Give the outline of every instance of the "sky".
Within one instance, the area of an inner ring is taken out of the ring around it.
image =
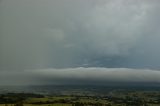
[[[0,0],[0,85],[20,84],[18,85],[27,84],[48,84],[71,83],[96,83],[119,82],[160,82],[160,51],[159,47],[160,33],[160,12],[159,14],[160,6],[160,0]]]

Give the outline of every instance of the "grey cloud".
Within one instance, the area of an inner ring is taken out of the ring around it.
[[[41,84],[39,85],[48,84],[88,84],[86,83],[94,84],[98,84],[100,83],[105,85],[105,84],[117,82],[122,83],[127,82],[131,83],[135,82],[137,83],[141,82],[146,83],[150,83],[154,82],[159,83],[160,81],[160,71],[158,70],[142,69],[138,69],[118,68],[105,68],[91,67],[89,68],[80,67],[76,68],[58,69],[42,69],[30,70],[23,72],[1,72],[0,75],[0,81],[1,85],[5,85],[10,84],[16,85]]]
[[[53,71],[54,75],[53,76],[57,74],[62,79],[67,77],[71,72],[68,68],[72,70],[76,70],[75,76],[79,74],[76,78],[83,79],[82,77],[88,73],[91,78],[97,77],[102,77],[96,71],[93,75],[89,70],[94,72],[94,68],[81,68],[88,71],[81,73],[81,69],[75,67],[110,67],[112,71],[106,71],[109,69],[97,69],[99,70],[103,70],[104,75],[109,75],[113,73],[115,80],[121,76],[121,72],[125,74],[125,71],[120,68],[137,68],[135,69],[130,69],[129,74],[125,75],[127,78],[127,76],[131,77],[138,73],[142,72],[140,75],[142,75],[144,71],[138,70],[138,68],[159,69],[160,57],[159,40],[160,14],[159,16],[160,2],[157,0],[152,1],[146,0],[128,0],[130,1],[122,0],[50,0],[5,0],[1,0],[0,4],[0,70],[4,76],[10,74],[18,83],[19,79],[13,76],[19,75],[26,76],[25,80],[20,80],[23,82],[31,75],[34,80],[45,79],[46,77],[50,78],[50,76],[43,77],[45,73],[52,73],[47,70],[42,70],[42,72],[37,71],[37,73],[27,70],[45,69],[54,68]],[[144,79],[155,81],[157,79],[150,78],[149,75],[154,76],[158,71],[148,71],[144,75]],[[68,71],[65,76],[61,76],[63,69]],[[115,68],[120,71],[116,71],[117,75],[114,72]],[[132,80],[137,80],[134,76]],[[37,76],[33,78],[32,74]],[[109,77],[105,80],[110,80]],[[139,80],[142,80],[138,75]],[[55,69],[55,68],[59,68],[61,70]],[[125,78],[121,80],[127,80]],[[96,76],[96,74],[100,76]],[[157,81],[159,81],[158,77]]]

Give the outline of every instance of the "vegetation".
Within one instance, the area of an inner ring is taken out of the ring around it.
[[[158,91],[135,91],[119,90],[115,90],[110,92],[105,95],[83,96],[85,95],[58,95],[60,96],[54,95],[43,95],[27,93],[13,93],[1,94],[0,97],[0,106],[39,106],[37,105],[46,106],[160,106],[160,92]]]

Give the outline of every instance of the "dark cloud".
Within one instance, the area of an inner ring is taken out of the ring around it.
[[[22,72],[0,72],[0,84],[2,85],[6,85],[10,84],[15,85],[28,85],[33,84],[31,85],[38,84],[42,85],[45,84],[96,84],[101,84],[105,85],[111,83],[118,83],[116,82],[123,83],[154,83],[160,83],[160,71],[158,70],[142,69],[138,69],[118,68],[108,68],[92,67],[88,68],[78,67],[79,68],[75,68],[55,69],[43,69],[29,70]],[[6,77],[7,75],[7,79]]]
[[[128,0],[130,1],[122,0],[52,0],[6,0],[1,0],[0,5],[0,70],[8,73],[25,72],[26,70],[56,68],[65,68],[88,67],[98,67],[121,68],[146,68],[159,69],[160,58],[159,57],[160,51],[159,46],[160,33],[159,29],[160,25],[159,16],[160,2],[157,0],[152,1],[146,0]]]

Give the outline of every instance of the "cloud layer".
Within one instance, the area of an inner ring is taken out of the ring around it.
[[[118,83],[160,83],[160,72],[159,70],[139,69],[118,68],[104,68],[92,67],[88,68],[78,67],[80,68],[76,68],[58,69],[42,69],[30,70],[23,72],[1,72],[0,75],[0,81],[1,85],[5,85],[9,84],[16,85],[22,85],[41,84],[39,85],[48,84],[96,84],[94,85],[100,84],[104,85]]]
[[[38,68],[46,68],[51,67],[62,68],[66,67],[93,66],[114,67],[151,68],[159,68],[160,56],[159,57],[160,51],[158,47],[160,37],[158,28],[160,27],[159,20],[159,8],[160,2],[156,0],[152,2],[147,0],[132,0],[128,1],[122,0],[99,0],[101,1],[91,0],[84,1],[78,0],[79,1],[70,0],[66,1],[62,0],[45,0],[47,1],[39,0],[27,0],[29,1],[21,0],[2,0],[0,3],[1,31],[1,43],[0,50],[2,51],[0,55],[1,58],[0,63],[1,69],[6,70],[10,69],[19,70]]]
[[[122,0],[50,0],[1,0],[0,3],[0,72],[7,76],[14,76],[9,79],[13,79],[18,82],[19,78],[16,80],[16,75],[22,75],[25,81],[31,75],[32,78],[32,71],[27,71],[39,69],[41,71],[33,71],[33,77],[35,74],[35,80],[43,79],[43,75],[46,75],[46,79],[52,77],[52,70],[53,72],[53,76],[57,75],[60,78],[66,78],[72,74],[81,80],[83,76],[93,79],[100,79],[101,77],[107,80],[112,80],[110,74],[117,82],[120,78],[122,81],[127,80],[134,81],[138,80],[143,81],[159,81],[159,72],[147,70],[141,71],[143,69],[153,69],[158,70],[160,61],[160,52],[159,45],[160,33],[159,29],[160,25],[160,13],[159,15],[160,4],[159,0],[150,1],[148,0],[128,0],[130,1]],[[6,83],[12,82],[12,80],[8,80]],[[98,67],[96,68],[90,68],[88,67]],[[97,68],[99,67],[107,67],[105,68]],[[78,67],[85,67],[83,68],[76,68]],[[99,70],[101,73],[95,70]],[[153,76],[158,76],[154,78]],[[127,79],[128,77],[132,79]],[[148,76],[151,75],[151,78]],[[50,80],[46,80],[46,82]],[[41,70],[46,69],[48,70]]]

